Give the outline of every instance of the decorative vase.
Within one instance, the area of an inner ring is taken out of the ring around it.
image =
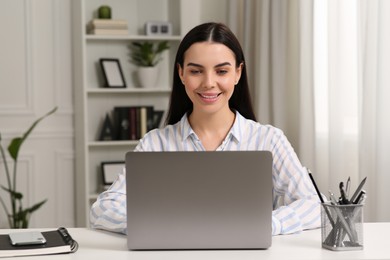
[[[138,77],[141,87],[146,88],[152,88],[156,86],[157,82],[158,74],[159,71],[157,67],[139,67],[138,70]]]

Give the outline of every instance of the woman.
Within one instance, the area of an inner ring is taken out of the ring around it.
[[[225,25],[217,23],[206,23],[193,28],[183,39],[178,49],[174,66],[173,85],[165,128],[152,130],[141,139],[134,151],[213,151],[236,150],[270,150],[273,155],[273,179],[274,209],[272,215],[272,235],[295,233],[305,229],[320,227],[320,209],[318,199],[306,171],[302,166],[293,149],[282,131],[269,125],[262,125],[257,122],[252,108],[247,79],[244,55],[238,41],[232,32]],[[119,232],[126,233],[126,202],[125,173],[123,172],[109,190],[102,193],[92,207],[91,212],[91,223],[93,227]]]

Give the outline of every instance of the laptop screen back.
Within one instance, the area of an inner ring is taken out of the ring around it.
[[[267,248],[271,245],[272,219],[272,156],[270,152],[264,151],[228,151],[224,152],[130,152],[126,153],[127,211],[128,246],[130,250],[144,249],[234,249]]]

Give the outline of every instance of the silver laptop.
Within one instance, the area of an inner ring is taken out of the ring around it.
[[[265,151],[227,151],[225,152],[128,152],[126,156],[127,200],[127,216],[128,246],[130,250],[203,249],[265,249],[271,246],[272,234],[272,153]]]

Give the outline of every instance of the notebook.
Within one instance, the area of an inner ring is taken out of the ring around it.
[[[0,258],[5,257],[27,256],[40,255],[60,254],[67,253],[75,253],[78,249],[78,243],[71,236],[66,228],[62,227],[55,230],[53,230],[42,232],[42,234],[46,241],[46,243],[37,245],[12,245],[8,234],[0,235]],[[27,232],[31,230],[13,230],[12,233]]]
[[[127,223],[127,241],[129,250],[160,250],[183,249],[265,249],[271,246],[272,235],[272,154],[267,151],[227,151],[225,152],[130,152],[126,153]]]

